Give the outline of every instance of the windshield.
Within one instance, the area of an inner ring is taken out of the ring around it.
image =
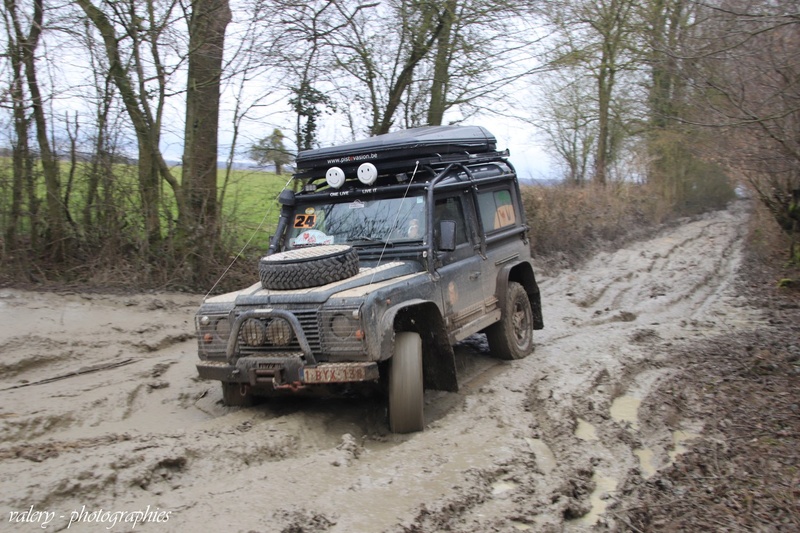
[[[422,241],[426,230],[424,196],[371,200],[357,200],[341,203],[325,203],[300,206],[290,223],[287,241],[287,248],[325,244],[344,244],[367,245],[375,243]]]

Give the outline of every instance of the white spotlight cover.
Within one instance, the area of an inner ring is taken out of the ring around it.
[[[374,164],[366,162],[360,165],[357,171],[357,176],[359,180],[366,185],[371,185],[377,179],[378,173],[377,169]]]
[[[339,189],[344,183],[345,181],[345,175],[342,169],[338,167],[332,167],[327,170],[326,176],[326,180],[329,186]]]

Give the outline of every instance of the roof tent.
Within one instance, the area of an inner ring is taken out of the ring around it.
[[[398,171],[414,165],[414,161],[422,159],[440,159],[445,160],[454,155],[468,157],[474,154],[494,153],[496,149],[496,139],[489,131],[480,126],[424,126],[376,136],[362,140],[335,146],[300,152],[296,159],[297,170],[295,178],[314,178],[324,176],[329,169],[337,166],[346,176],[354,175],[359,167],[365,163],[375,165],[380,173]]]

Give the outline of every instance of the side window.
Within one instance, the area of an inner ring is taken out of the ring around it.
[[[456,196],[440,198],[435,201],[434,217],[435,221],[435,230],[438,231],[440,221],[445,220],[454,220],[456,223],[456,244],[460,245],[468,241],[465,220],[460,198]]]
[[[512,201],[510,190],[504,189],[478,193],[478,201],[481,220],[484,232],[487,233],[497,229],[515,224],[517,220],[517,218]]]

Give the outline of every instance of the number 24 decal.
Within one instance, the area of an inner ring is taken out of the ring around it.
[[[295,216],[294,223],[294,228],[314,228],[316,216],[312,214],[299,214]]]

